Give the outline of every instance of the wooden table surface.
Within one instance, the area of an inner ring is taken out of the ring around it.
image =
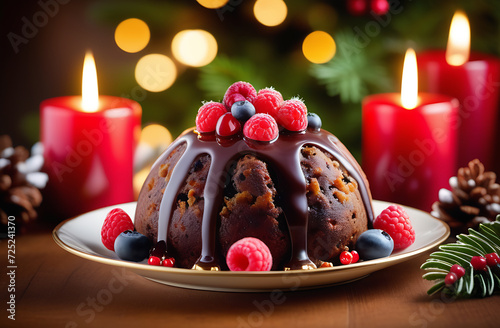
[[[233,293],[200,291],[172,287],[152,282],[127,270],[98,263],[75,256],[63,250],[53,241],[50,229],[45,228],[41,231],[16,235],[15,321],[9,320],[6,303],[10,281],[5,272],[7,265],[7,240],[0,240],[3,270],[1,282],[2,308],[0,319],[0,327],[243,327],[459,327],[499,327],[500,295],[483,299],[461,300],[427,296],[426,291],[432,284],[421,278],[423,271],[418,268],[425,260],[430,252],[408,261],[374,273],[360,280],[347,284],[313,290],[285,292],[277,303],[270,293]]]

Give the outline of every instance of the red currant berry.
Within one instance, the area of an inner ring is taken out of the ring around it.
[[[461,266],[457,264],[455,264],[451,267],[450,271],[451,273],[455,273],[456,274],[458,278],[460,278],[465,275],[465,269]]]
[[[353,255],[349,252],[347,251],[343,251],[340,255],[340,262],[345,265],[352,263],[353,259]]]
[[[488,253],[490,254],[486,254],[485,256],[487,264],[487,265],[491,267],[497,265],[495,264],[500,264],[500,258],[497,253]]]
[[[241,125],[239,121],[229,112],[228,112],[219,117],[216,127],[216,132],[218,136],[224,137],[228,137],[233,135],[237,133],[241,130]]]
[[[173,258],[165,258],[161,263],[162,266],[169,267],[174,267],[175,261],[175,259]]]
[[[359,260],[359,255],[357,251],[353,250],[352,252],[351,250],[351,253],[353,257],[351,264],[352,263],[357,263]]]
[[[481,271],[486,269],[487,263],[486,258],[485,258],[481,256],[473,256],[471,259],[471,265],[473,266],[474,270]]]
[[[358,16],[363,15],[367,10],[367,0],[347,0],[347,8],[349,12],[353,15]]]
[[[161,262],[160,258],[155,256],[150,256],[148,260],[148,264],[151,265],[160,266]]]
[[[458,279],[457,275],[455,273],[451,272],[447,274],[444,281],[447,286],[453,285]]]
[[[390,6],[388,1],[386,0],[372,0],[371,3],[371,8],[374,13],[378,15],[382,15],[387,13],[388,11]]]

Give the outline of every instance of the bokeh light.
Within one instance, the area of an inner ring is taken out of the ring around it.
[[[336,50],[336,45],[334,39],[327,33],[323,31],[314,31],[307,36],[304,40],[302,45],[302,49],[303,53],[307,60],[313,63],[320,64],[325,63],[329,61],[334,57]]]
[[[158,157],[171,143],[173,139],[169,130],[163,126],[158,124],[150,124],[143,128],[140,134],[140,137],[134,160],[134,170],[135,172],[133,180],[134,191],[136,199],[151,169],[153,163]]]
[[[256,0],[254,7],[254,14],[257,20],[262,24],[266,26],[276,26],[282,23],[285,19],[287,15],[287,6],[283,0]]]
[[[138,62],[135,69],[135,77],[138,84],[147,91],[156,92],[160,92],[167,89],[175,82],[177,75],[177,70],[173,61],[167,56],[160,54],[150,54],[141,58]]]
[[[218,48],[216,39],[213,35],[206,31],[197,29],[198,30],[183,30],[175,35],[172,41],[172,52],[175,58],[180,62],[186,65],[196,67],[204,66],[212,62],[217,54],[217,50]]]
[[[145,48],[148,43],[150,39],[150,31],[148,25],[143,21],[139,19],[135,18],[131,18],[123,21],[118,25],[115,31],[115,41],[119,48],[127,52],[131,53],[135,53],[140,51]]]
[[[211,9],[221,8],[229,2],[229,0],[197,0],[198,3],[204,7]]]
[[[133,184],[134,196],[137,201],[138,197],[141,189],[146,179],[150,172],[150,167],[146,167],[134,174],[133,180]]]
[[[151,124],[142,129],[141,133],[140,142],[143,142],[154,148],[162,148],[162,150],[166,149],[168,145],[172,142],[172,136],[169,130],[163,126],[158,124]]]

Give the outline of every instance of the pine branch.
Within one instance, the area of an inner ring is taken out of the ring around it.
[[[340,96],[342,102],[361,102],[362,98],[372,92],[380,92],[389,90],[391,85],[391,80],[385,67],[382,63],[377,53],[358,46],[355,42],[356,36],[351,32],[344,31],[338,33],[335,37],[338,49],[334,58],[326,64],[312,66],[310,72],[321,84],[325,85],[327,92],[330,96]]]
[[[458,242],[439,246],[439,251],[433,252],[427,260],[422,264],[421,269],[429,271],[422,276],[427,280],[436,281],[435,285],[426,292],[430,295],[441,291],[447,294],[465,298],[472,297],[485,297],[500,292],[500,262],[492,266],[487,266],[485,270],[481,271],[475,270],[471,264],[471,260],[473,256],[484,256],[490,253],[500,254],[500,215],[498,215],[495,222],[480,224],[478,230],[469,229],[469,234],[461,234],[457,236]],[[454,264],[458,264],[465,269],[465,275],[457,280],[453,285],[446,285],[444,281],[451,268]]]
[[[251,81],[252,84],[257,90],[263,87],[262,77],[255,73],[259,71],[251,63],[244,59],[231,59],[220,54],[212,63],[200,69],[201,71],[198,81],[198,87],[205,92],[206,99],[211,99],[215,101],[220,101],[220,99],[225,93],[228,86],[238,81]]]

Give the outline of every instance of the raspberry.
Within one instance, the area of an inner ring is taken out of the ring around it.
[[[110,211],[107,215],[104,221],[101,231],[101,238],[102,242],[107,249],[114,251],[114,246],[116,238],[123,232],[127,230],[134,230],[134,225],[131,219],[128,214],[121,209],[117,208]]]
[[[461,266],[457,264],[455,264],[450,268],[450,272],[453,273],[455,273],[458,278],[460,278],[465,275],[465,269]]]
[[[353,255],[349,252],[347,251],[343,251],[340,255],[340,262],[345,265],[352,263],[353,259]]]
[[[211,101],[204,104],[199,108],[198,113],[196,117],[196,127],[199,132],[203,133],[207,133],[215,131],[218,119],[227,112],[226,108],[220,103],[215,102]]]
[[[302,131],[306,129],[308,124],[307,115],[307,109],[305,105],[301,100],[297,99],[291,99],[283,102],[277,114],[277,119],[278,123],[286,129],[290,131]]]
[[[233,116],[229,111],[224,114],[218,119],[216,127],[216,134],[222,137],[228,137],[233,135],[237,133],[241,130],[241,125],[239,121],[235,118]]]
[[[276,119],[277,118],[277,114],[283,102],[283,98],[280,92],[277,91],[271,88],[260,89],[255,100],[253,104],[255,108],[257,113],[263,113],[268,114],[272,116]]]
[[[458,279],[458,277],[455,273],[451,272],[449,272],[446,276],[444,281],[447,286],[453,285]]]
[[[470,262],[473,268],[478,271],[482,271],[486,270],[487,262],[486,258],[481,256],[473,256]]]
[[[231,271],[269,271],[272,266],[272,256],[267,245],[257,238],[250,237],[246,237],[234,243],[229,249],[226,258],[227,265]]]
[[[375,229],[380,229],[386,231],[392,238],[394,242],[394,249],[402,249],[407,247],[414,243],[415,239],[415,233],[408,215],[402,207],[398,205],[392,205],[382,211],[382,212],[374,221],[373,225]]]
[[[227,90],[223,98],[223,104],[226,106],[227,110],[231,110],[231,108],[234,102],[247,100],[252,103],[257,96],[257,92],[251,84],[246,82],[241,81],[232,84]]]
[[[260,141],[272,141],[278,136],[279,132],[278,126],[274,118],[268,114],[254,114],[245,124],[243,128],[243,132],[244,136],[250,139]]]

